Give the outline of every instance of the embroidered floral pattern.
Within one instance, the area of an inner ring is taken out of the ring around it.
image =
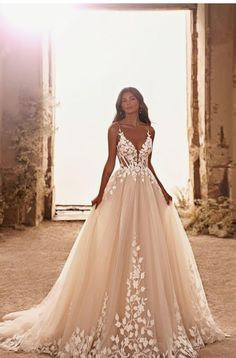
[[[194,344],[191,343],[184,326],[181,317],[178,304],[177,303],[176,296],[174,299],[175,317],[177,325],[177,331],[173,333],[173,336],[170,341],[171,343],[171,353],[173,357],[194,358],[198,356],[197,351],[196,353],[195,348],[203,347],[204,345],[203,341],[202,340],[198,335],[194,336],[192,340],[193,340]],[[194,326],[187,332],[189,333],[195,330],[196,332],[197,328],[198,327]],[[200,338],[201,342],[197,341],[198,338]]]
[[[147,131],[147,137],[140,150],[137,150],[132,142],[128,139],[126,137],[119,127],[119,140],[117,146],[117,155],[122,169],[128,167],[135,180],[138,174],[145,174],[142,172],[146,171],[148,164],[148,157],[152,150],[152,139],[150,135],[149,131]]]
[[[127,288],[125,300],[124,313],[120,316],[117,312],[114,317],[114,333],[110,336],[111,344],[106,347],[102,344],[106,325],[107,306],[109,302],[109,297],[107,292],[105,292],[102,308],[99,317],[95,326],[91,328],[90,332],[86,333],[84,329],[77,327],[65,345],[62,345],[61,337],[59,340],[49,338],[34,350],[38,353],[45,353],[60,358],[131,358],[175,358],[179,357],[184,358],[196,358],[199,354],[194,350],[205,346],[204,342],[212,342],[225,336],[219,329],[219,335],[216,334],[216,327],[212,318],[200,287],[198,287],[199,293],[200,306],[198,307],[196,302],[196,323],[187,332],[184,326],[176,298],[174,295],[174,303],[176,327],[173,331],[172,335],[167,343],[168,350],[161,353],[156,335],[158,331],[148,305],[148,299],[145,294],[146,288],[144,283],[145,279],[145,272],[142,268],[143,257],[140,255],[141,249],[136,234],[132,242],[131,253],[131,268],[126,282]],[[28,350],[24,339],[29,336],[26,331],[26,334],[15,336],[4,341],[6,348],[15,351],[34,351],[31,345]],[[193,277],[193,290],[196,291],[193,268],[191,268]]]
[[[62,358],[79,357],[84,358],[91,357],[102,357],[100,351],[101,353],[101,340],[105,325],[105,321],[106,311],[108,296],[106,292],[100,317],[98,321],[97,326],[93,328],[89,335],[86,335],[84,330],[81,330],[78,326],[72,335],[70,339],[66,344],[64,348],[58,353],[58,357]]]
[[[119,140],[117,146],[117,156],[119,160],[120,164],[120,168],[114,172],[110,178],[104,191],[104,195],[105,194],[109,193],[111,196],[116,188],[117,188],[118,180],[121,184],[127,176],[131,176],[135,182],[139,176],[142,182],[144,182],[146,176],[150,180],[151,184],[155,184],[158,186],[156,179],[151,171],[148,166],[148,157],[152,150],[152,139],[148,130],[147,133],[147,137],[140,150],[136,149],[131,141],[126,138],[123,132],[119,129]]]
[[[37,351],[63,358],[79,357],[84,358],[104,358],[108,357],[113,358],[138,357],[157,358],[181,357],[192,358],[197,357],[197,353],[194,349],[189,340],[182,322],[177,302],[175,300],[175,314],[177,325],[177,332],[170,337],[169,348],[166,352],[160,352],[157,339],[155,337],[155,324],[150,311],[147,305],[147,297],[145,297],[146,288],[143,282],[145,277],[145,273],[142,269],[143,258],[140,254],[140,246],[135,235],[132,244],[132,266],[126,283],[127,285],[126,302],[123,316],[121,318],[117,312],[114,318],[114,325],[117,331],[110,338],[112,344],[108,347],[101,347],[102,339],[105,327],[105,323],[108,295],[106,292],[100,317],[96,326],[92,328],[91,332],[86,335],[84,330],[77,327],[69,340],[64,347],[60,350],[61,340],[55,341],[50,344],[41,346]],[[189,332],[197,339],[193,339],[196,347],[205,346],[197,330],[197,327],[193,327]]]
[[[158,358],[162,357],[159,351],[157,341],[154,337],[154,333],[153,329],[155,324],[150,311],[147,307],[147,297],[143,296],[146,289],[142,282],[145,276],[145,272],[142,269],[141,264],[143,260],[143,257],[139,256],[140,246],[139,246],[135,237],[132,243],[132,269],[127,280],[127,289],[126,302],[124,316],[121,318],[118,313],[115,316],[115,325],[118,329],[117,334],[110,337],[113,343],[111,347],[105,348],[102,352],[107,357],[154,357]]]
[[[211,314],[207,301],[203,287],[201,281],[196,279],[194,272],[194,268],[192,263],[189,259],[189,269],[191,281],[190,283],[193,293],[194,291],[194,296],[192,299],[193,306],[195,313],[195,321],[197,322],[199,329],[195,330],[194,329],[190,332],[194,338],[201,336],[204,337],[204,343],[212,343],[217,340],[222,340],[225,336],[224,332],[217,326]],[[200,339],[198,337],[198,342]]]

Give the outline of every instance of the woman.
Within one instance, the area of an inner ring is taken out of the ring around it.
[[[32,351],[48,353],[62,358],[77,357],[197,357],[197,350],[206,344],[225,339],[226,335],[216,324],[210,311],[190,244],[170,195],[166,191],[160,182],[151,164],[152,147],[155,133],[148,116],[148,110],[139,91],[131,86],[120,91],[116,104],[117,114],[108,131],[109,155],[103,171],[99,194],[92,202],[92,209],[76,240],[60,275],[51,290],[41,303],[28,310],[10,313],[2,317],[5,321],[0,324],[1,347],[17,351]],[[121,166],[112,174],[115,164],[117,155]]]

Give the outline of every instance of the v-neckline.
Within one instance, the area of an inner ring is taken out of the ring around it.
[[[148,137],[150,136],[149,129],[146,131],[146,138],[142,145],[141,145],[140,149],[137,149],[136,147],[131,140],[127,138],[123,131],[121,129],[119,125],[119,132],[122,133],[122,134],[126,140],[127,141],[131,144],[138,154],[141,150],[142,150],[147,141]]]

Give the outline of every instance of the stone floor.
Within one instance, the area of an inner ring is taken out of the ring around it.
[[[39,302],[48,292],[62,268],[74,241],[81,227],[84,222],[49,222],[45,221],[39,227],[27,228],[23,230],[16,230],[3,227],[0,232],[0,317],[5,313],[30,307]],[[236,239],[223,239],[207,236],[189,237],[193,249],[210,307],[215,318],[223,330],[232,335],[224,341],[215,343],[207,346],[199,351],[199,358],[236,358],[236,272],[235,268],[236,258]],[[46,357],[46,355],[29,354],[8,352],[0,350],[0,358],[27,358]]]

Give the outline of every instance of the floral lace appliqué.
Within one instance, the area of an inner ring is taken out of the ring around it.
[[[106,322],[107,316],[107,309],[109,302],[109,295],[107,291],[105,292],[100,315],[95,325],[87,332],[79,327],[76,327],[69,340],[63,345],[60,337],[58,340],[49,338],[34,350],[39,353],[46,353],[59,358],[141,358],[175,358],[179,357],[184,358],[194,358],[198,356],[195,350],[205,346],[204,342],[212,342],[216,340],[220,340],[223,336],[219,330],[218,336],[216,333],[216,328],[201,293],[201,287],[198,287],[199,293],[199,300],[203,302],[200,309],[196,303],[196,318],[194,324],[191,328],[185,329],[175,295],[174,294],[175,322],[175,327],[166,346],[165,352],[160,351],[160,346],[156,334],[161,327],[157,327],[150,310],[148,306],[148,299],[146,296],[146,288],[144,283],[146,274],[142,267],[143,257],[141,254],[141,247],[137,240],[137,235],[135,235],[132,242],[131,251],[131,267],[126,281],[127,289],[125,298],[124,311],[122,314],[116,313],[114,316],[114,324],[113,331],[110,337],[110,344],[104,346],[104,333],[107,326]],[[6,343],[6,347],[16,351],[23,349],[27,351],[25,345],[21,344],[24,340],[24,334],[21,336],[17,336],[10,339]],[[193,290],[196,291],[194,284],[195,280],[193,278]],[[28,351],[33,351],[30,346]]]
[[[134,178],[139,174],[143,174],[148,165],[148,157],[152,150],[152,139],[148,130],[147,132],[147,136],[145,141],[140,149],[141,150],[137,150],[132,142],[128,139],[126,137],[119,127],[119,140],[117,146],[117,155],[122,169],[127,168],[130,170]]]
[[[108,193],[111,195],[113,194],[115,189],[117,188],[118,182],[122,183],[127,176],[131,176],[135,182],[139,177],[142,183],[143,181],[144,183],[145,177],[149,179],[151,183],[156,185],[159,187],[157,182],[153,174],[148,166],[148,159],[149,155],[152,151],[152,139],[148,130],[147,133],[147,137],[140,150],[137,150],[129,139],[127,139],[123,132],[119,128],[119,140],[117,146],[117,156],[119,160],[120,164],[120,168],[113,173],[109,180],[105,189],[104,194]]]
[[[84,330],[77,327],[68,341],[63,348],[60,348],[61,340],[55,341],[37,348],[37,352],[45,353],[62,358],[80,357],[81,358],[109,358],[142,357],[164,358],[168,356],[160,353],[158,347],[157,341],[154,337],[154,322],[150,311],[147,307],[147,298],[144,294],[146,289],[143,283],[145,273],[142,269],[141,264],[144,258],[139,255],[140,247],[135,237],[132,243],[132,267],[126,282],[127,288],[125,310],[124,314],[121,318],[117,312],[114,318],[114,329],[116,326],[116,333],[111,336],[111,345],[108,347],[101,347],[103,335],[105,328],[106,312],[108,300],[108,294],[106,292],[100,317],[95,328],[94,326],[89,334],[85,334]]]
[[[161,356],[158,348],[157,341],[154,337],[154,333],[153,329],[155,324],[150,311],[146,306],[148,298],[143,296],[146,289],[143,283],[145,273],[142,269],[141,264],[144,258],[139,255],[140,247],[137,242],[135,237],[132,243],[132,269],[127,280],[127,290],[125,310],[123,317],[120,317],[118,313],[115,316],[115,325],[118,329],[116,335],[112,335],[111,339],[113,343],[111,347],[105,348],[102,352],[107,357],[151,357],[160,358],[164,355]]]

